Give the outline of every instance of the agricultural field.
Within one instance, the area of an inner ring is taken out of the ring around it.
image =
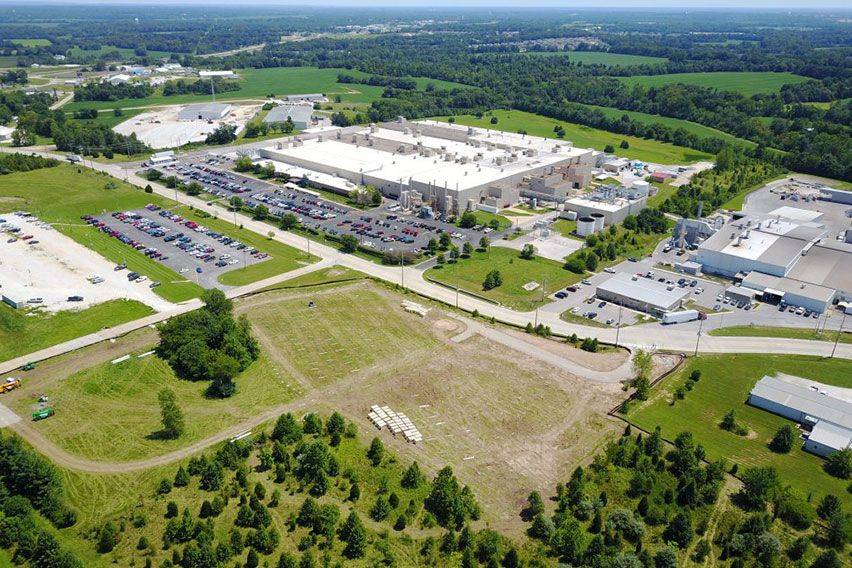
[[[548,295],[580,280],[581,276],[570,272],[564,269],[562,263],[540,257],[529,260],[521,259],[517,250],[494,246],[490,246],[487,251],[475,251],[470,258],[463,258],[454,263],[431,268],[426,271],[425,277],[452,287],[458,287],[473,294],[521,311],[529,311],[544,303]],[[483,289],[483,282],[490,270],[499,270],[504,284],[487,291]],[[538,282],[540,286],[536,290],[528,291],[522,287],[532,281]]]
[[[746,325],[718,328],[710,331],[710,335],[717,336],[734,336],[802,339],[806,340],[833,341],[837,340],[841,343],[852,343],[852,333],[848,332],[844,332],[838,336],[838,332],[832,331],[817,332],[809,328],[776,327]]]
[[[617,78],[630,87],[638,84],[651,87],[675,83],[681,83],[712,88],[722,91],[733,91],[748,97],[757,94],[778,92],[783,85],[805,82],[808,78],[790,73],[772,72],[699,72],[693,73],[632,76]]]
[[[241,89],[217,94],[217,101],[248,99],[264,100],[271,95],[280,96],[289,94],[312,93],[324,93],[332,100],[339,94],[342,102],[353,103],[369,103],[379,98],[385,88],[378,86],[338,83],[337,78],[340,73],[366,77],[368,74],[346,69],[305,67],[285,67],[281,68],[249,69],[236,70],[240,77]],[[141,99],[123,99],[116,101],[83,101],[70,103],[64,107],[67,112],[83,108],[105,109],[178,104],[209,101],[209,96],[190,94],[164,97],[159,90],[154,95]],[[417,78],[418,88],[424,89],[431,82],[438,88],[463,88],[463,85],[423,78]]]
[[[852,497],[846,491],[847,482],[828,475],[822,468],[823,459],[802,450],[799,442],[789,454],[778,454],[770,451],[767,445],[779,428],[791,421],[746,404],[749,391],[761,377],[781,372],[848,388],[852,387],[852,361],[802,356],[749,355],[707,355],[692,359],[682,369],[653,388],[648,401],[632,405],[626,416],[629,421],[645,430],[652,431],[659,424],[664,438],[671,440],[681,431],[691,430],[697,442],[705,446],[709,460],[724,458],[731,464],[736,463],[740,468],[771,465],[777,469],[782,483],[791,485],[806,495],[813,494],[815,501],[827,493],[833,493],[845,500],[847,508],[852,502]],[[735,410],[736,420],[749,431],[743,437],[721,429],[718,423],[730,409]],[[701,377],[692,390],[686,390],[684,400],[676,399],[675,392],[695,369],[702,371]]]
[[[98,304],[86,309],[77,311],[62,311],[54,314],[44,313],[34,315],[9,308],[4,304],[0,304],[0,361],[4,361],[79,337],[96,332],[104,328],[135,320],[154,313],[148,306],[133,300],[113,300]]]
[[[70,50],[69,56],[73,59],[83,58],[89,61],[95,61],[110,53],[118,52],[123,60],[136,57],[134,49],[117,47],[108,45],[102,45],[99,49],[95,50],[89,49],[82,49],[76,46]],[[169,58],[172,53],[164,51],[148,50],[146,56],[157,58]]]
[[[648,56],[591,51],[570,51],[550,52],[528,51],[523,53],[524,55],[535,56],[540,56],[567,57],[570,61],[587,65],[622,66],[645,65],[654,65],[666,62],[667,58]]]
[[[52,45],[52,43],[49,39],[35,38],[24,38],[22,39],[12,39],[8,40],[11,44],[19,45],[25,47],[44,47]]]
[[[555,138],[554,126],[561,125],[565,131],[565,140],[573,142],[575,147],[603,150],[609,144],[615,148],[615,154],[627,158],[662,164],[682,164],[711,159],[711,154],[669,144],[610,132],[586,126],[568,123],[539,115],[515,110],[495,110],[480,119],[470,115],[465,115],[453,117],[456,123],[469,126],[515,132],[522,130],[532,135]],[[622,140],[628,141],[630,147],[626,150],[619,147]],[[491,124],[491,114],[498,119],[498,124]],[[437,119],[446,121],[447,117]]]
[[[673,129],[682,128],[688,132],[702,138],[717,138],[731,143],[744,145],[750,147],[757,146],[753,142],[740,138],[719,130],[686,120],[640,112],[623,110],[617,108],[583,104],[584,107],[600,111],[610,119],[620,119],[623,115],[627,115],[633,121],[644,124],[662,124]]]

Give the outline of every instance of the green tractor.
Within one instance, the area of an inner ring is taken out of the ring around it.
[[[21,370],[26,371],[32,370],[36,368],[36,363],[34,362],[28,362],[23,367],[22,365]]]
[[[46,419],[54,415],[56,411],[51,407],[46,407],[32,413],[32,421],[38,421]]]

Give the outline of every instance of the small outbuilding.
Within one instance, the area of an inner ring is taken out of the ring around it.
[[[596,295],[599,299],[604,300],[630,308],[648,313],[656,317],[660,317],[667,312],[674,311],[682,307],[684,300],[690,295],[690,289],[667,284],[625,273],[619,272],[597,286]]]

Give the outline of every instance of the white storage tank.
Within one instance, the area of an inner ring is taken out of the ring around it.
[[[594,231],[596,232],[603,231],[604,227],[605,216],[600,213],[592,213],[590,216],[593,220],[595,224],[595,228]]]
[[[650,184],[646,181],[639,179],[633,182],[632,185],[633,192],[639,199],[643,196],[649,195],[650,188]]]
[[[578,236],[584,237],[596,233],[596,224],[595,220],[591,217],[580,217],[577,221],[577,229],[576,229]]]

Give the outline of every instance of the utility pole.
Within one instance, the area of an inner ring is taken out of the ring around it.
[[[837,332],[837,333],[830,358],[834,357],[839,340],[843,332],[843,328],[845,323],[846,316],[845,309],[844,312],[840,327]]]
[[[615,347],[618,348],[619,340],[620,330],[622,319],[622,309],[623,305],[622,301],[619,301],[619,306],[618,319],[616,329],[616,334]]]
[[[694,355],[697,356],[698,352],[699,344],[703,326],[703,319],[700,319],[699,329],[697,333],[695,350]]]

